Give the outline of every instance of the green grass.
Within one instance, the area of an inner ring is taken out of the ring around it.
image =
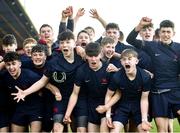
[[[175,120],[174,118],[173,127],[174,132],[180,132],[180,126],[176,118]],[[151,128],[151,132],[157,132],[156,125],[155,127],[155,122],[154,121],[152,122],[153,128],[152,130]]]

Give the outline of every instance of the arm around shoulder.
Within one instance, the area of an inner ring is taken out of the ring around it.
[[[24,91],[17,87],[15,87],[19,90],[17,91],[19,92],[10,94],[15,96],[14,100],[18,99],[17,100],[18,103],[21,99],[22,100],[27,96],[39,90],[45,86],[48,82],[49,79],[44,75],[43,75],[41,79],[36,82],[31,86],[25,90]]]

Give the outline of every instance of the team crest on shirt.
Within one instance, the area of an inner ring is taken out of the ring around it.
[[[101,84],[107,84],[108,82],[109,81],[105,78],[104,78],[102,79],[101,80]]]
[[[66,73],[64,72],[53,72],[53,75],[52,76],[54,81],[58,83],[62,83],[65,82],[66,78]]]

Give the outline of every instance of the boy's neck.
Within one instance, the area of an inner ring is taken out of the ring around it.
[[[34,63],[35,68],[40,69],[44,67],[45,63],[44,61],[44,63],[40,65],[35,65]]]
[[[69,55],[71,56],[64,56],[65,60],[70,63],[73,63],[74,61],[74,51],[71,51],[73,52]]]
[[[107,62],[109,62],[111,60],[105,56],[102,56],[102,59],[101,57],[102,61]]]
[[[127,76],[130,81],[131,79],[131,81],[135,79],[136,77],[137,69],[135,67],[134,71],[133,71],[130,73],[126,73]]]
[[[102,66],[103,65],[101,61],[100,61],[98,66],[95,70],[94,68],[93,71],[98,71]]]
[[[13,80],[14,78],[15,80],[19,77],[21,73],[21,69],[20,69],[17,75],[13,76]]]

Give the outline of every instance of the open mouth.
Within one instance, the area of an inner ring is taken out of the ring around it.
[[[114,53],[110,51],[105,54],[108,56],[112,56],[113,54]]]
[[[127,69],[130,69],[130,65],[125,65],[126,70]]]
[[[9,71],[10,74],[13,75],[15,74],[15,71]]]
[[[41,63],[43,61],[39,60],[35,60],[35,63]]]
[[[90,64],[95,65],[96,65],[96,62],[93,62]]]
[[[63,52],[68,52],[68,49],[63,49]]]
[[[86,46],[86,43],[81,43],[81,46],[84,47]]]
[[[146,35],[145,38],[150,38],[150,35]]]
[[[49,39],[51,37],[49,36],[45,36],[45,39]]]

